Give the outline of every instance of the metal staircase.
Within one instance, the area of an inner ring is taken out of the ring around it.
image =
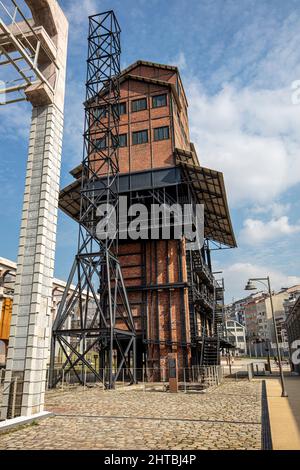
[[[211,337],[205,337],[204,340],[203,348],[202,363],[201,365],[207,366],[214,365],[219,365],[220,363],[220,341],[218,336],[215,336]]]

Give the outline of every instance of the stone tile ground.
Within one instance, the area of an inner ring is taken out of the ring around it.
[[[152,449],[167,449],[171,450],[182,449],[261,449],[261,382],[236,381],[238,382],[225,382],[215,390],[206,394],[192,393],[182,393],[174,394],[137,390],[133,390],[129,387],[112,391],[103,391],[100,387],[91,388],[73,387],[48,391],[46,409],[54,412],[55,416],[39,421],[34,425],[28,426],[0,435],[0,449]]]

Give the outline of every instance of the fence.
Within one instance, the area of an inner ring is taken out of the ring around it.
[[[190,368],[182,368],[178,369],[178,390],[185,393],[207,391],[216,387],[222,383],[223,379],[223,368],[220,366],[194,366]],[[120,389],[149,391],[168,391],[169,383],[168,371],[165,369],[151,369],[137,369],[136,374],[139,379],[137,383],[130,387],[131,377],[127,370],[123,369],[116,384],[116,389]],[[14,377],[8,386],[11,390],[8,407],[8,418],[13,418],[20,415],[21,411],[24,380],[20,377]],[[57,376],[61,376],[61,380],[57,386],[57,389],[63,390],[79,384],[75,371],[71,371],[64,373],[63,369],[56,369]],[[96,382],[95,376],[85,370],[81,370],[83,386],[86,387],[93,386]],[[5,369],[0,369],[0,384],[4,384]],[[106,390],[105,380],[102,382],[97,381],[101,390]],[[106,379],[108,371],[103,369],[98,372]]]
[[[17,376],[13,377],[11,382],[8,386],[10,390],[9,398],[8,403],[8,409],[7,418],[13,418],[20,415],[21,411],[21,405],[23,390],[23,386],[24,380]],[[4,385],[5,369],[0,369],[0,383],[2,387]],[[0,398],[0,407],[2,400],[2,395]],[[1,392],[1,396],[4,391],[4,386]]]
[[[222,366],[193,366],[190,368],[178,368],[177,374],[179,389],[186,391],[194,389],[199,390],[208,389],[220,385],[223,379],[223,375]],[[105,385],[108,375],[108,369],[102,369],[98,370],[98,374],[103,378],[102,383],[90,372],[85,368],[81,368],[76,371],[72,370],[65,372],[63,368],[57,367],[54,372],[54,380],[61,378],[56,387],[64,388],[67,385],[78,385],[79,382],[78,377],[79,375],[82,384],[88,386],[99,382],[105,390]],[[168,368],[139,368],[135,370],[137,382],[143,389],[155,389],[167,390],[169,381]],[[132,369],[130,374],[126,368],[122,369],[116,382],[116,388],[132,384]]]

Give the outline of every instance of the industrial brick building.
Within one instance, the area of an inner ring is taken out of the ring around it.
[[[221,247],[235,247],[236,243],[231,223],[222,173],[201,166],[194,147],[190,141],[187,109],[188,103],[177,67],[139,61],[122,71],[120,82],[120,105],[119,193],[126,196],[129,203],[140,202],[148,206],[152,203],[161,204],[185,203],[204,204],[205,220],[205,242],[201,250],[187,250],[185,239],[131,240],[119,240],[119,257],[138,336],[137,349],[137,368],[146,367],[159,377],[159,371],[165,368],[168,353],[177,352],[179,367],[188,367],[192,364],[218,363],[220,346],[228,346],[222,313],[223,287],[216,282],[212,274],[211,255],[211,246]],[[60,192],[60,208],[72,218],[78,221],[80,212],[80,194],[82,166],[80,165],[70,172],[76,180]],[[95,111],[97,119],[106,119],[106,108],[100,105]],[[104,138],[96,133],[97,144],[100,148],[108,145]],[[94,165],[101,181],[101,169]]]

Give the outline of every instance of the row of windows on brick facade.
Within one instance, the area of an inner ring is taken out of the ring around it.
[[[145,110],[147,109],[147,98],[142,98],[135,100],[131,101],[131,111],[134,112]],[[166,93],[161,95],[156,95],[152,97],[152,108],[162,107],[167,105],[167,97]],[[93,113],[96,120],[107,117],[107,106],[102,106],[100,107],[94,108]],[[119,109],[119,115],[126,114],[127,110],[127,106],[126,102],[121,102],[112,109]]]
[[[142,130],[140,131],[132,132],[132,145],[144,144],[148,142],[148,130]],[[162,126],[164,127],[154,128],[154,132],[153,137],[154,137],[154,141],[158,141],[165,140],[169,139],[169,134],[170,134],[168,126]],[[105,137],[97,139],[93,142],[96,149],[99,150],[107,148],[107,143]],[[119,134],[119,147],[127,147],[127,134]]]

